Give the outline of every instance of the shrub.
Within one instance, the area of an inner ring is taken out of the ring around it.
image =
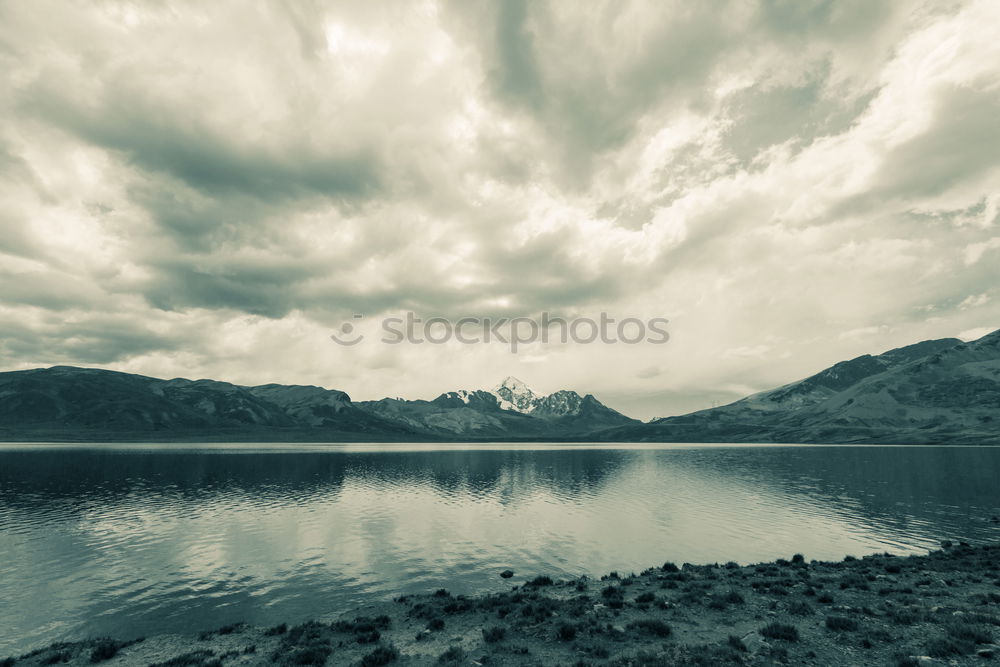
[[[656,619],[643,619],[629,624],[630,629],[638,630],[659,637],[669,637],[672,631],[671,627],[663,621]]]
[[[827,616],[825,623],[827,628],[837,631],[856,631],[858,628],[858,624],[856,620],[850,618],[838,616]]]
[[[214,657],[214,652],[210,650],[197,650],[173,658],[167,661],[150,665],[150,667],[213,667],[217,665],[222,665],[220,661]]]
[[[962,617],[963,621],[967,623],[989,625],[1000,626],[1000,617],[982,613],[967,613]]]
[[[396,660],[399,656],[398,650],[391,645],[383,645],[376,648],[370,653],[364,656],[361,660],[362,667],[380,667],[388,664]]]
[[[602,589],[601,593],[607,604],[612,608],[622,608],[624,602],[622,590],[619,586],[610,585]]]
[[[281,635],[285,634],[289,628],[285,622],[281,624],[273,627],[265,631],[264,634],[268,636]]]
[[[818,603],[827,604],[831,604],[835,601],[832,595],[828,593],[823,593],[816,597]]]
[[[332,648],[328,645],[322,644],[311,644],[307,646],[294,649],[286,656],[284,660],[285,664],[304,666],[313,666],[320,667],[325,665],[327,659],[332,652]]]
[[[288,645],[307,643],[312,641],[321,640],[324,636],[327,630],[326,626],[315,621],[307,621],[288,630],[287,634],[283,637],[282,642]]]
[[[559,626],[557,633],[558,638],[563,641],[571,641],[576,638],[577,630],[577,626],[573,624],[565,623]]]
[[[548,576],[541,575],[536,577],[527,583],[527,585],[537,587],[546,586],[550,586],[554,583],[552,579]]]
[[[616,597],[622,597],[622,589],[618,586],[610,585],[602,589],[601,593],[603,597],[607,598]]]
[[[735,635],[729,635],[727,642],[728,646],[740,652],[747,652],[748,648],[742,640],[741,638]]]
[[[96,644],[92,650],[90,657],[90,663],[99,663],[110,659],[116,656],[119,650],[123,647],[123,643],[114,640],[109,638],[102,638],[97,640]]]
[[[378,634],[378,630],[387,630],[391,625],[391,619],[385,615],[381,615],[373,618],[365,617],[357,617],[352,621],[345,621],[343,620],[332,623],[330,627],[337,632],[354,633],[360,635],[369,635],[373,633]],[[298,629],[294,628],[293,633]]]
[[[430,620],[426,626],[428,630],[435,631],[439,631],[445,628],[445,622],[440,618],[435,618]]]
[[[465,652],[460,646],[450,646],[447,650],[438,657],[437,662],[441,664],[445,664],[460,663],[464,661],[465,657]]]
[[[911,625],[925,620],[925,614],[919,610],[904,608],[892,608],[887,611],[886,615],[894,624],[901,625]]]
[[[947,625],[945,629],[949,636],[959,640],[971,642],[975,644],[986,644],[992,642],[992,635],[987,627],[972,623],[954,622]]]
[[[674,563],[670,562],[665,562],[661,568],[662,571],[671,573],[675,573],[681,571]]]
[[[793,642],[799,640],[799,634],[796,627],[789,625],[774,622],[776,623],[771,623],[760,630],[760,634],[766,638],[775,639]]]
[[[498,642],[504,639],[506,635],[506,629],[499,626],[494,626],[489,628],[483,628],[482,631],[483,639],[488,643],[493,643]]]
[[[928,656],[936,658],[944,658],[969,654],[974,650],[975,645],[971,643],[946,637],[942,637],[930,641],[927,645],[926,651]]]
[[[745,601],[742,595],[735,591],[731,590],[726,593],[714,594],[710,596],[708,604],[709,608],[720,610],[725,609],[730,604],[743,604]]]
[[[811,606],[804,602],[793,602],[788,608],[789,613],[799,616],[808,616],[814,613]]]
[[[636,603],[645,604],[651,603],[655,601],[655,595],[651,592],[646,592],[636,597],[635,600]]]

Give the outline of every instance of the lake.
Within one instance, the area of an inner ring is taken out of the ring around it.
[[[193,632],[239,621],[262,625],[338,615],[368,601],[445,587],[458,594],[502,590],[540,573],[560,577],[637,571],[666,562],[754,562],[803,553],[809,559],[840,559],[848,554],[925,552],[945,539],[982,543],[1000,538],[1000,448],[651,445],[647,446],[471,445],[392,445],[86,445],[0,445],[0,657],[59,640],[109,634],[124,638],[167,632]],[[518,573],[508,583],[497,576],[506,567]]]

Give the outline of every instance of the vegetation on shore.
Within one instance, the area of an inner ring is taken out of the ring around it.
[[[670,564],[626,576],[612,573],[597,580],[554,581],[546,576],[532,576],[509,592],[474,597],[456,596],[443,589],[427,595],[406,596],[333,620],[260,628],[233,624],[192,637],[162,636],[124,643],[107,638],[59,644],[0,662],[0,667],[67,664],[150,665],[177,667],[227,667],[239,665],[537,665],[839,665],[858,664],[909,667],[913,665],[978,664],[1000,656],[1000,546],[947,545],[925,556],[876,555],[835,562],[810,562],[801,556],[751,566]]]

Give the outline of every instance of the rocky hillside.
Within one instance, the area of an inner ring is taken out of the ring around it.
[[[800,381],[744,398],[732,404],[610,432],[605,437],[616,440],[687,442],[912,443],[973,444],[1000,443],[1000,330],[967,344],[957,339],[931,340],[896,349],[876,356],[866,355],[839,364]]]
[[[339,434],[372,437],[410,435],[396,423],[388,422],[355,407],[344,392],[313,387],[269,385],[248,387],[210,380],[162,379],[105,370],[58,366],[52,368],[0,373],[0,437],[7,439],[50,437],[57,440],[70,439],[114,438],[115,434],[142,439],[222,435],[239,439],[256,434],[267,440],[272,434],[287,434],[298,429],[308,429],[317,437],[330,437]]]

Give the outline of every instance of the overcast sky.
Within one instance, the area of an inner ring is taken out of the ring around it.
[[[1000,2],[783,0],[718,2],[246,2],[65,2],[2,0],[0,18],[0,365],[5,370],[62,364],[97,366],[166,377],[208,377],[242,383],[307,383],[342,389],[358,400],[393,395],[430,398],[445,390],[489,387],[515,374],[540,392],[575,388],[641,419],[685,412],[797,379],[842,359],[935,337],[977,337],[1000,324]],[[513,354],[504,345],[384,345],[371,336],[349,348],[328,338],[346,320],[365,328],[408,310],[420,316],[561,316],[666,317],[671,339],[666,345],[533,344]]]

